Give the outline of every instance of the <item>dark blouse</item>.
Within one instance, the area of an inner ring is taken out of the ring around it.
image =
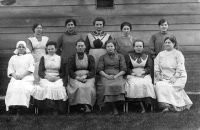
[[[127,69],[125,61],[124,56],[115,52],[113,55],[105,54],[101,56],[98,63],[97,72],[98,74],[101,71],[106,71],[104,70],[110,69],[119,70],[119,72],[121,71],[125,71],[126,73]]]
[[[38,75],[42,78],[44,79],[45,75],[45,69],[46,71],[45,65],[44,56],[42,56],[40,60],[39,67]],[[63,66],[65,66],[63,62],[63,58],[61,58],[61,66],[59,70],[59,75],[57,75],[61,78],[64,78],[65,74],[65,67]]]
[[[138,53],[134,52],[132,54],[131,52],[129,57],[129,55],[128,53],[125,57],[126,61],[127,69],[127,75],[131,75],[132,73],[132,69],[134,69],[134,66],[132,65],[130,57],[130,55],[133,60],[134,59],[139,58],[143,58],[143,59],[147,58],[147,56],[149,57],[148,58],[146,62],[146,63],[144,67],[145,75],[150,74],[152,67],[152,61],[151,56],[150,58],[147,54],[142,53]]]
[[[76,66],[76,54],[72,55],[71,58],[70,56],[68,60],[69,66],[68,64],[69,77],[73,79],[75,79],[77,75],[76,74],[75,72],[78,70]],[[91,55],[87,55],[88,59],[88,66],[86,70],[90,71],[85,75],[87,75],[87,79],[92,78],[95,76],[95,61],[93,56]]]

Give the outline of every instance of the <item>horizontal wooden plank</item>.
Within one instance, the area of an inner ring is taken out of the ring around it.
[[[200,42],[197,41],[200,41],[200,31],[171,31],[171,33],[175,35],[180,46],[180,50],[187,51],[200,51]],[[32,33],[28,33],[24,34],[1,34],[0,37],[0,41],[1,47],[0,45],[0,50],[9,49],[14,49],[17,42],[17,41],[22,40],[26,41],[28,37],[32,35]],[[158,31],[140,31],[136,32],[131,32],[131,34],[134,38],[135,39],[140,39],[144,40],[145,44],[145,46],[148,46],[149,41],[152,34],[156,33]],[[63,33],[45,33],[43,34],[47,36],[51,39],[49,40],[57,41],[58,37]],[[111,34],[113,38],[115,38],[121,35],[123,33],[119,32],[107,32]],[[82,33],[84,32],[80,33],[83,37],[85,39],[87,33]]]
[[[167,19],[170,24],[170,25],[177,24],[186,24],[190,23],[191,24],[195,24],[200,23],[200,15],[168,15],[162,16],[164,15],[152,16],[147,16],[143,15],[141,16],[104,16],[105,22],[106,20],[106,25],[119,25],[124,22],[126,21],[129,22],[134,25],[135,24],[144,25],[142,24],[156,25],[161,18],[163,18]],[[64,26],[65,24],[66,19],[72,18],[76,20],[78,26],[89,25],[93,25],[93,20],[94,20],[96,16],[79,16],[75,17],[54,17],[56,18],[48,17],[32,18],[1,18],[0,21],[0,27],[29,27],[31,28],[34,23],[40,23],[44,26]]]
[[[0,2],[0,6],[7,6],[5,5],[14,6],[56,6],[58,5],[63,6],[67,6],[88,5],[94,5],[96,4],[96,0],[16,0],[12,2],[11,0],[0,0],[3,2]],[[197,3],[200,1],[196,0],[172,0],[174,1],[166,0],[133,0],[114,0],[114,4],[116,5],[121,4],[155,4],[172,3],[170,4],[179,3]]]
[[[21,33],[19,34],[28,33],[32,33],[32,31],[31,27],[3,27],[5,28],[0,27],[0,34],[6,34]],[[181,31],[196,30],[200,30],[200,24],[181,24],[177,25],[171,25],[169,29],[169,31]],[[132,30],[135,31],[154,31],[159,30],[157,25],[132,25]],[[67,29],[63,26],[54,27],[50,26],[43,26],[43,31],[46,33],[56,33],[65,32],[66,30]],[[120,27],[120,25],[114,25],[110,26],[105,26],[104,29],[105,31],[110,32],[121,32]],[[94,26],[90,25],[91,26],[79,26],[76,28],[77,32],[89,32],[94,30]]]
[[[189,3],[185,4],[179,3],[181,4],[162,4],[156,5],[156,4],[128,5],[116,5],[114,9],[96,9],[96,5],[86,6],[60,6],[40,7],[12,7],[12,6],[0,8],[0,17],[57,17],[76,16],[85,16],[83,15],[92,16],[110,16],[117,15],[115,16],[124,15],[158,15],[177,14],[181,14],[179,15],[186,14],[200,14],[200,4],[194,3]]]

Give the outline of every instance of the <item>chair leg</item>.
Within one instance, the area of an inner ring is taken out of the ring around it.
[[[128,112],[128,102],[126,102],[126,112]]]
[[[123,112],[126,112],[126,103],[123,103]]]
[[[38,114],[38,109],[39,108],[35,107],[35,114]]]
[[[101,111],[101,107],[99,107],[100,112]]]
[[[68,113],[70,113],[70,105],[68,103]]]

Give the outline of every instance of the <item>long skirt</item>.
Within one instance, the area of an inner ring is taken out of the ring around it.
[[[34,87],[33,83],[34,79],[34,78],[33,74],[31,74],[25,77],[21,80],[16,80],[15,78],[11,78],[10,82],[9,82],[7,90],[5,100],[6,108],[7,112],[9,110],[9,106],[19,105],[22,106],[26,106],[28,109],[30,100],[31,92],[33,91]]]
[[[151,79],[150,75],[147,75],[143,78],[138,77],[130,75],[128,75],[127,78],[128,80],[125,85],[125,94],[126,98],[131,99],[144,99],[140,101],[143,101],[147,104],[153,105],[154,102],[149,102],[149,98],[154,99],[155,101],[156,97],[154,87],[152,83],[152,79]],[[144,100],[147,99],[147,101]]]
[[[106,55],[106,50],[104,49],[99,48],[97,49],[90,49],[89,54],[93,56],[95,60],[95,68],[97,68],[97,66],[100,56],[104,55],[105,53]]]
[[[98,82],[97,83],[97,104],[101,107],[102,107],[106,104],[105,103],[121,101],[125,101],[125,96],[124,98],[125,93],[125,89],[124,86],[126,81],[125,80],[122,76],[118,77],[118,78],[113,80],[109,80],[106,78],[101,76]]]
[[[192,102],[184,90],[186,77],[182,77],[184,78],[178,78],[176,82],[173,84],[169,83],[169,80],[165,80],[156,82],[155,85],[155,89],[158,102],[164,104],[162,103],[166,104],[166,108],[167,106],[167,104],[176,111],[181,111],[185,109],[190,109],[193,103]]]
[[[96,93],[95,82],[95,78],[87,79],[87,82],[85,83],[83,83],[75,79],[70,78],[68,88],[67,86],[67,90],[69,98],[69,105],[86,104],[93,106],[96,100]],[[75,73],[80,76],[84,75],[89,72],[86,70],[78,70],[80,71],[76,71]]]

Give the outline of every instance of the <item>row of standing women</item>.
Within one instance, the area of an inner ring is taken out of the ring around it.
[[[143,53],[144,43],[142,40],[134,40],[129,33],[132,28],[131,24],[127,22],[122,23],[120,28],[124,34],[113,41],[110,34],[105,33],[103,29],[105,25],[105,20],[98,16],[93,23],[95,31],[87,35],[86,40],[82,40],[81,36],[75,32],[76,21],[72,19],[67,20],[65,24],[68,30],[59,37],[57,43],[50,41],[48,37],[42,35],[42,25],[38,24],[33,24],[33,28],[34,35],[28,39],[27,44],[23,41],[19,41],[16,46],[15,55],[10,58],[8,69],[8,75],[11,79],[7,90],[5,102],[7,110],[11,109],[20,110],[22,106],[29,107],[30,95],[32,95],[36,101],[37,108],[41,110],[47,110],[60,113],[64,113],[66,109],[66,105],[65,101],[69,99],[69,105],[74,105],[81,104],[84,108],[85,112],[91,112],[91,108],[96,102],[99,107],[108,106],[114,115],[118,114],[116,103],[125,101],[125,97],[129,101],[139,101],[142,107],[142,113],[145,112],[145,105],[155,105],[155,98],[163,112],[172,111],[179,111],[191,108],[192,102],[184,91],[184,87],[187,80],[187,76],[184,65],[184,57],[178,49],[178,45],[175,37],[167,32],[168,26],[168,21],[161,19],[158,24],[160,32],[153,35],[150,40],[149,49],[150,55]],[[150,78],[154,78],[153,72],[155,72],[155,80]],[[45,48],[47,52],[45,55]],[[65,86],[67,90],[66,94]]]

